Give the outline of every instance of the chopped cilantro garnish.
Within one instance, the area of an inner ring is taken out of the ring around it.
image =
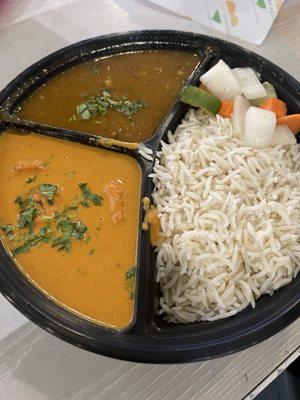
[[[84,242],[88,244],[91,240],[91,236],[87,236],[84,241],[86,241]]]
[[[68,253],[70,253],[71,249],[71,238],[69,234],[67,233],[65,233],[53,241],[52,246],[53,247],[57,247],[58,251],[62,251],[63,250]]]
[[[130,279],[136,276],[136,268],[134,265],[132,268],[127,271],[125,275],[126,277],[126,279]]]
[[[87,230],[87,227],[80,221],[73,222],[67,217],[63,217],[57,221],[57,227],[62,233],[62,235],[55,239],[52,244],[52,247],[57,247],[59,251],[64,250],[69,253],[71,249],[71,239],[73,238],[77,240],[81,240],[84,238],[84,234]]]
[[[136,272],[136,267],[134,266],[128,270],[125,274],[126,282],[126,288],[128,291],[131,299],[135,298],[134,297],[134,291]]]
[[[93,63],[89,68],[89,71],[96,75],[100,75],[101,73],[97,65]]]
[[[86,225],[81,221],[77,220],[77,210],[80,205],[87,207],[93,205],[97,206],[101,205],[102,199],[98,194],[91,193],[86,183],[79,184],[83,197],[77,195],[72,198],[70,204],[64,207],[61,212],[49,210],[43,199],[44,197],[51,205],[55,200],[55,196],[58,192],[58,186],[53,184],[44,183],[30,190],[27,197],[17,196],[15,202],[19,207],[18,223],[14,225],[5,224],[0,227],[6,235],[16,246],[13,252],[14,256],[28,251],[33,247],[41,243],[48,243],[59,250],[63,250],[67,252],[71,251],[72,240],[84,240],[87,244],[92,238],[85,235],[88,229]],[[35,219],[38,217],[45,225],[38,231],[36,230]],[[18,229],[22,230],[19,235]],[[73,171],[70,171],[73,175]]]
[[[88,208],[90,200],[95,206],[100,206],[102,203],[102,198],[100,195],[91,193],[88,187],[86,182],[82,183],[79,183],[78,185],[83,195],[84,199],[85,200],[81,201],[81,205],[82,205]]]
[[[74,114],[67,120],[70,122],[77,121],[76,115]]]
[[[138,101],[134,101],[124,100],[123,102],[119,102],[119,103],[115,105],[115,109],[119,112],[124,114],[130,118],[131,118],[133,114],[137,112],[143,105],[146,105],[142,102]]]
[[[25,202],[23,202],[21,206],[20,204],[22,203],[18,203],[20,206],[21,210],[19,216],[18,225],[20,229],[27,227],[29,228],[29,233],[32,233],[33,227],[33,221],[35,217],[37,214],[37,208],[35,203],[31,197],[28,197]]]
[[[135,100],[129,100],[125,98],[122,100],[115,100],[111,98],[110,92],[105,88],[100,96],[90,96],[86,97],[86,101],[77,106],[77,114],[80,118],[84,120],[88,120],[92,117],[105,114],[108,110],[108,109],[112,108],[130,118],[135,113],[144,106],[147,104],[143,101]]]
[[[39,232],[36,234],[30,233],[25,236],[23,244],[14,249],[13,254],[13,256],[29,251],[31,248],[37,245],[42,242],[44,243],[48,243],[52,238],[52,230],[50,227],[46,226],[46,227],[41,228]]]
[[[74,171],[68,171],[63,174],[68,178],[66,179],[70,179],[69,180],[73,179],[74,175],[75,177],[76,172]]]
[[[25,183],[29,183],[33,182],[36,178],[36,176],[32,176],[28,177],[25,181]]]
[[[83,200],[79,202],[81,203],[80,204],[85,207],[88,208],[90,204],[89,201]]]
[[[15,204],[18,204],[21,208],[23,205],[23,200],[21,195],[18,195],[15,200]]]
[[[95,253],[95,249],[90,249],[88,254],[91,255],[93,255]]]
[[[54,195],[56,194],[58,190],[58,186],[57,185],[49,184],[40,184],[38,187],[39,192],[45,197],[46,197],[50,205],[52,203]]]
[[[84,234],[87,230],[87,229],[86,225],[81,222],[82,221],[77,221],[74,225],[73,231],[72,233],[72,237],[73,237],[77,240],[82,240],[84,236]]]
[[[24,243],[18,247],[13,250],[13,256],[15,256],[21,253],[24,253],[30,250],[32,246],[29,242],[26,242]]]
[[[15,236],[13,231],[14,227],[13,225],[5,224],[1,226],[2,231],[3,230],[7,237],[10,241],[14,239]]]
[[[61,217],[57,222],[57,228],[63,232],[66,233],[72,233],[74,227],[74,223],[67,217]]]

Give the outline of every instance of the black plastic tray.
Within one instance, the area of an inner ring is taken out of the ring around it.
[[[183,362],[202,360],[228,354],[248,347],[269,337],[296,319],[300,314],[300,280],[299,276],[287,286],[281,289],[272,296],[264,296],[258,300],[255,310],[249,307],[232,317],[222,320],[181,325],[167,324],[156,313],[159,290],[155,281],[155,259],[149,243],[148,235],[139,230],[136,294],[133,320],[131,325],[122,331],[105,328],[69,312],[49,299],[31,283],[26,278],[15,265],[13,260],[0,243],[0,290],[12,304],[26,316],[37,324],[51,333],[75,345],[103,355],[134,361],[162,363]],[[25,98],[35,89],[56,74],[73,64],[87,59],[134,51],[160,49],[183,50],[200,54],[202,60],[189,79],[190,84],[198,82],[200,75],[222,58],[232,67],[250,66],[260,73],[263,79],[274,85],[279,97],[287,103],[289,113],[300,112],[300,84],[283,70],[261,57],[228,42],[197,34],[177,31],[141,31],[97,37],[77,43],[51,54],[27,69],[13,80],[0,94],[0,129],[13,128],[21,133],[34,132],[95,146],[95,137],[92,135],[31,122],[18,119],[14,112]],[[159,147],[160,140],[165,139],[167,130],[173,130],[187,111],[187,107],[177,100],[157,131],[147,144],[155,153]],[[136,158],[141,166],[143,178],[141,197],[152,193],[152,183],[148,176],[152,168],[152,163],[145,160],[135,151],[129,151],[119,148],[115,148],[109,151],[124,151]],[[139,214],[142,222],[142,207]]]

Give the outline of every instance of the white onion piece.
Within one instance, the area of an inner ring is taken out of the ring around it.
[[[222,59],[215,65],[211,69],[201,76],[200,80],[207,88],[209,92],[221,100],[232,100],[236,94],[241,94],[241,89],[237,80],[232,71],[226,63]]]
[[[270,146],[275,128],[276,124],[276,117],[275,113],[270,111],[251,106],[247,111],[245,115],[244,128],[244,142],[246,146],[250,147],[259,148],[266,147]]]
[[[233,108],[232,120],[233,122],[233,128],[234,136],[242,138],[243,137],[244,129],[244,121],[245,115],[250,105],[247,99],[244,97],[240,95],[236,95],[234,99]]]
[[[295,135],[292,132],[288,127],[287,125],[277,125],[275,129],[273,135],[271,143],[271,146],[285,145],[289,145],[297,143]]]
[[[270,98],[277,98],[277,95],[273,85],[268,82],[266,82],[262,83],[263,86],[266,91],[266,96],[259,98],[251,100],[249,100],[250,104],[253,106],[257,106],[257,107],[263,102]]]
[[[255,99],[261,98],[266,96],[266,91],[263,85],[262,85],[254,71],[250,68],[236,68],[232,70],[241,88],[242,92],[246,98],[250,100]]]

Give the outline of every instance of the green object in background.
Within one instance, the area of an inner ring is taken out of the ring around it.
[[[216,10],[212,17],[213,20],[218,23],[221,23],[221,19],[219,11],[220,10]]]
[[[258,0],[257,4],[258,6],[259,7],[263,9],[266,9],[266,5],[265,0]]]

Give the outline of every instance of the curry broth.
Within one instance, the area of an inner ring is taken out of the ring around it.
[[[87,132],[102,136],[126,141],[137,142],[144,141],[153,135],[176,98],[184,82],[191,73],[199,60],[199,57],[191,53],[176,51],[149,51],[143,52],[123,54],[85,62],[73,66],[64,72],[56,76],[33,93],[22,105],[17,115],[23,118],[60,127]],[[98,115],[87,120],[79,118],[75,119],[71,116],[76,115],[76,107],[85,101],[86,96],[98,96],[104,88],[109,90],[114,99],[121,100],[125,95],[130,100],[143,101],[147,104],[143,106],[130,118],[112,108],[103,115]]]
[[[133,300],[126,283],[126,272],[136,265],[136,255],[140,194],[141,171],[139,165],[132,157],[106,150],[98,149],[78,144],[32,134],[24,136],[5,132],[0,135],[0,218],[1,224],[17,224],[19,210],[15,200],[18,194],[25,198],[29,191],[43,183],[52,183],[61,188],[52,206],[58,210],[70,204],[71,199],[80,194],[79,183],[86,182],[92,193],[99,193],[103,198],[101,207],[90,204],[89,207],[80,206],[75,212],[78,219],[84,222],[88,229],[83,240],[72,240],[70,254],[46,243],[41,243],[27,251],[16,256],[20,268],[35,284],[61,304],[84,316],[110,326],[124,328],[130,323],[133,313]],[[107,187],[112,182],[122,185],[125,189],[124,196],[123,219],[115,224],[112,219],[112,204]],[[45,169],[17,169],[21,160],[39,160],[45,163]],[[13,241],[9,241],[2,230],[1,237],[7,247],[12,251],[14,247]],[[34,177],[34,181],[25,183]]]

